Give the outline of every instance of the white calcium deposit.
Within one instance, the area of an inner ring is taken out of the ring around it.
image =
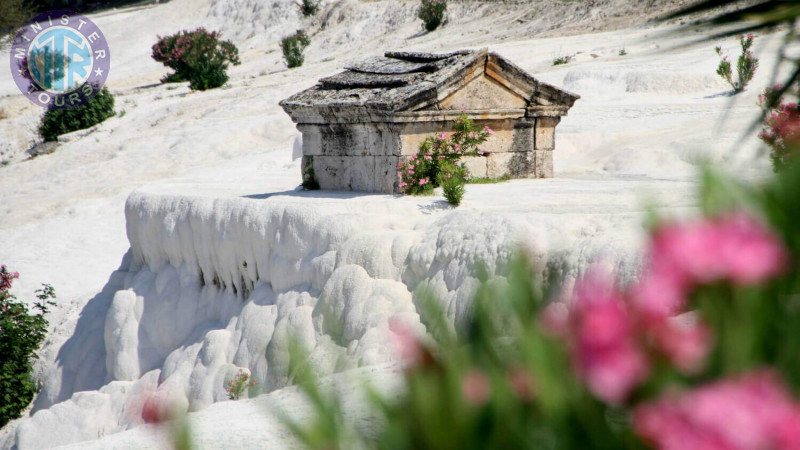
[[[699,33],[668,34],[669,28],[635,28],[637,1],[605,0],[587,10],[581,2],[553,2],[538,10],[514,3],[454,2],[444,29],[423,34],[412,1],[328,1],[317,19],[302,19],[289,0],[175,0],[163,4],[92,14],[110,41],[113,65],[108,84],[116,98],[117,116],[91,129],[63,135],[55,153],[24,161],[24,149],[36,141],[35,127],[42,112],[19,95],[9,76],[0,79],[0,150],[11,163],[0,167],[0,262],[22,274],[13,292],[28,302],[42,281],[55,285],[59,304],[50,315],[51,329],[36,367],[41,390],[29,414],[0,430],[0,448],[37,449],[73,444],[73,448],[164,448],[169,434],[142,421],[142,406],[150,398],[190,411],[198,444],[205,448],[289,447],[295,444],[274,416],[255,414],[274,402],[307,418],[308,408],[289,383],[290,343],[299,342],[321,375],[356,372],[389,389],[398,378],[388,325],[395,320],[422,334],[426,331],[418,312],[423,292],[433,292],[456,331],[463,325],[481,266],[501,280],[514,253],[524,247],[540,269],[562,277],[568,285],[590,262],[603,257],[626,279],[637,277],[644,236],[643,218],[648,206],[670,216],[696,213],[695,176],[701,161],[751,181],[770,171],[754,137],[741,138],[758,114],[757,95],[767,85],[780,35],[766,35],[755,40],[762,67],[750,89],[732,98],[716,74],[715,42],[692,42]],[[488,46],[543,80],[583,96],[556,129],[555,178],[469,186],[462,207],[451,208],[440,196],[416,197],[298,190],[297,130],[276,103],[356,59],[394,49],[442,51]],[[157,84],[167,70],[149,57],[156,36],[203,25],[221,31],[242,50],[242,65],[230,69],[230,81],[224,88],[192,93],[185,84]],[[276,40],[302,26],[311,29],[312,41],[303,68],[285,70]],[[270,394],[238,402],[228,402],[223,383],[242,370],[259,383],[247,395]],[[552,67],[554,56],[575,55],[570,64]],[[335,381],[351,394],[360,388],[359,382]],[[604,32],[588,32],[614,23],[628,28]],[[356,417],[364,406],[354,399],[348,413]],[[738,43],[730,39],[718,43],[731,52]]]

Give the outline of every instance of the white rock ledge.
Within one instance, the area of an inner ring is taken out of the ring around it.
[[[502,277],[514,252],[523,245],[530,250],[543,270],[555,270],[569,281],[601,254],[629,276],[636,275],[641,237],[642,194],[655,182],[617,179],[555,179],[551,180],[520,180],[494,185],[470,185],[464,206],[454,210],[439,197],[409,197],[320,191],[310,192],[292,191],[242,196],[247,187],[226,190],[193,188],[191,194],[181,193],[181,185],[158,185],[133,192],[126,203],[127,234],[132,248],[103,291],[88,303],[74,334],[64,345],[35,405],[36,414],[17,428],[16,448],[41,448],[92,439],[140,425],[142,405],[150,397],[163,399],[183,410],[196,411],[227,398],[223,383],[242,369],[260,383],[249,394],[275,390],[288,384],[289,342],[294,339],[301,343],[321,375],[393,361],[388,324],[397,320],[424,334],[415,299],[424,288],[434,291],[454,328],[459,329],[469,309],[479,267],[483,263],[492,277]],[[680,209],[691,195],[692,183],[672,181],[664,205]]]

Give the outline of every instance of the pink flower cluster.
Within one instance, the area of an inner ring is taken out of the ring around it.
[[[759,138],[772,147],[781,150],[785,150],[787,146],[791,147],[800,144],[800,110],[797,103],[779,103],[764,121],[765,128],[758,134]]]
[[[723,380],[677,395],[668,395],[652,403],[639,406],[634,413],[634,426],[637,434],[662,450],[741,450],[762,449],[787,450],[800,448],[800,404],[794,401],[790,393],[776,374],[768,371],[756,371],[736,378]]]
[[[13,280],[19,278],[19,272],[9,272],[5,264],[0,267],[0,292],[4,292],[9,291],[12,286]]]
[[[685,310],[688,296],[697,285],[725,279],[738,284],[759,283],[780,274],[787,262],[787,255],[778,238],[756,220],[741,213],[726,216],[664,226],[654,232],[649,253],[649,264],[642,280],[626,293],[617,288],[610,274],[594,268],[575,284],[571,297],[549,306],[543,317],[543,326],[566,340],[578,373],[592,393],[603,401],[616,404],[624,401],[637,386],[648,377],[652,355],[661,355],[684,373],[694,373],[702,368],[712,343],[711,333],[701,321]]]
[[[734,213],[719,217],[663,226],[654,232],[649,249],[649,264],[637,298],[642,309],[652,313],[673,315],[680,311],[690,290],[698,284],[704,284],[726,279],[741,285],[750,285],[759,283],[779,275],[785,269],[788,258],[785,250],[778,238],[760,222],[743,213]]]
[[[389,325],[390,335],[390,343],[398,357],[406,364],[407,370],[412,371],[426,369],[436,364],[432,354],[405,324],[393,320]],[[461,393],[467,403],[477,406],[482,406],[489,402],[492,391],[491,379],[482,369],[472,368],[465,372],[461,379]],[[508,385],[518,398],[524,402],[529,402],[533,400],[535,395],[535,387],[532,373],[521,367],[512,367],[507,371],[506,378]]]
[[[649,363],[637,340],[637,331],[632,313],[628,308],[623,293],[619,291],[610,274],[594,268],[575,284],[572,297],[565,300],[568,310],[563,309],[563,303],[554,303],[545,311],[544,324],[547,329],[566,339],[578,373],[592,393],[604,401],[611,403],[621,403],[635,387],[649,375]]]

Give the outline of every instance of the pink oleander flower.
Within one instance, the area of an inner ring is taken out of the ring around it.
[[[445,132],[440,132],[437,137],[440,141],[441,141],[445,140],[447,136]]]
[[[428,184],[430,180],[426,177],[419,180],[419,185],[422,186]]]
[[[534,378],[532,373],[523,368],[511,368],[507,374],[507,380],[512,389],[519,399],[525,402],[529,402],[533,400],[535,396],[535,391],[536,387]]]
[[[430,155],[425,155],[425,160],[430,161],[432,160],[432,156]]]
[[[438,157],[437,155],[437,159],[442,160],[446,157],[443,155],[439,155]]]
[[[400,172],[398,169],[397,173],[397,177],[400,178],[402,178],[403,174],[401,170]]]
[[[142,418],[145,423],[161,423],[170,419],[170,414],[168,397],[168,393],[163,390],[157,390],[149,395],[143,404],[142,409]]]
[[[484,156],[485,154],[485,152],[483,151],[478,151],[478,153],[480,156]]]
[[[756,284],[778,275],[784,270],[788,258],[782,243],[771,231],[759,222],[743,213],[736,213],[721,217],[671,225],[661,228],[654,233],[650,249],[651,266],[648,273],[669,280],[677,285],[690,285],[696,283],[707,283],[723,279],[729,279],[738,284]]]
[[[704,368],[706,360],[712,349],[713,342],[711,330],[692,313],[686,313],[677,317],[663,317],[659,319],[651,318],[642,324],[644,333],[652,337],[653,344],[677,369],[686,374],[697,374]]]
[[[653,402],[637,407],[634,412],[634,428],[637,434],[660,450],[745,450],[758,449],[787,450],[800,448],[800,406],[776,374],[765,369],[737,377],[711,383],[680,394],[668,394]]]
[[[494,130],[493,130],[487,126],[484,126],[483,131],[489,134],[489,135],[493,135],[495,134]]]
[[[486,374],[479,370],[473,369],[465,375],[462,381],[462,394],[467,402],[477,406],[480,406],[486,404],[489,398],[491,390],[490,380]]]
[[[410,156],[410,160],[413,161],[418,157],[418,154],[415,153]]]
[[[649,374],[649,363],[637,341],[634,319],[628,310],[624,296],[617,288],[611,275],[593,267],[587,274],[576,283],[572,297],[567,300],[567,312],[560,325],[558,317],[552,312],[546,312],[545,322],[549,322],[552,331],[558,335],[565,336],[569,345],[572,359],[580,376],[594,395],[605,402],[616,404],[623,402],[628,396]]]
[[[454,148],[456,152],[460,152],[462,147],[461,148],[461,144],[455,144]]]
[[[19,278],[19,272],[8,272],[6,264],[5,265],[0,266],[0,291],[8,291],[12,286],[13,280]]]
[[[399,186],[401,189],[406,187],[409,185],[405,182],[401,182],[400,181]]]
[[[426,357],[426,353],[422,344],[409,327],[402,323],[397,321],[390,321],[389,325],[390,335],[390,342],[392,347],[401,360],[411,366],[417,366],[423,364]]]

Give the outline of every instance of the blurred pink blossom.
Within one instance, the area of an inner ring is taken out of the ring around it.
[[[651,265],[650,273],[667,278],[678,285],[694,283],[706,283],[728,278],[738,284],[752,284],[759,283],[780,274],[785,267],[787,259],[786,253],[778,238],[766,227],[751,217],[743,213],[736,213],[721,217],[665,226],[655,231],[650,249]]]
[[[656,322],[651,320],[644,323],[646,333],[652,336],[656,348],[662,352],[672,364],[685,374],[696,374],[703,368],[707,357],[711,350],[713,342],[711,330],[695,316],[690,312],[677,317],[665,317]]]
[[[593,267],[585,276],[577,281],[572,298],[568,300],[569,309],[566,321],[566,331],[568,343],[572,349],[572,357],[580,375],[585,381],[591,392],[601,400],[611,403],[620,403],[625,400],[632,390],[648,376],[649,364],[637,341],[634,319],[627,309],[624,296],[617,288],[611,275]]]
[[[412,366],[421,365],[425,359],[425,351],[421,343],[409,327],[402,323],[392,320],[389,324],[391,345],[397,355],[408,364]]]
[[[479,406],[485,404],[489,398],[491,388],[489,378],[482,372],[478,370],[472,370],[466,374],[462,380],[462,394],[469,403]]]
[[[145,423],[161,423],[170,419],[170,415],[168,397],[167,391],[163,390],[157,390],[147,397],[142,408],[142,418]]]
[[[523,368],[512,368],[507,375],[508,382],[516,395],[523,401],[533,401],[535,394],[535,381],[531,372]]]
[[[681,394],[666,395],[660,399],[636,408],[634,415],[634,426],[636,433],[660,450],[705,450],[709,449],[734,450],[768,449],[785,450],[800,448],[800,407],[775,373],[763,370],[709,384]]]

